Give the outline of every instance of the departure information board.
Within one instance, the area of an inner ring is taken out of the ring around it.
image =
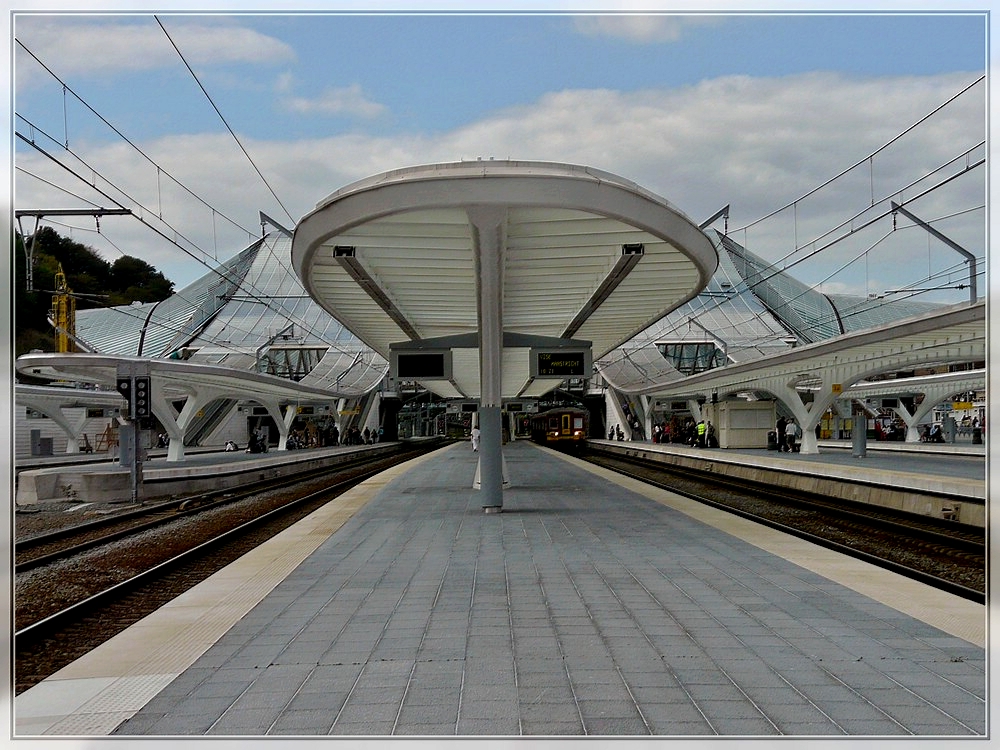
[[[391,356],[391,362],[393,375],[400,379],[447,379],[451,377],[451,351],[446,351],[392,351]]]
[[[590,375],[589,352],[580,350],[570,350],[541,351],[534,351],[535,364],[533,376],[540,377],[584,378]]]

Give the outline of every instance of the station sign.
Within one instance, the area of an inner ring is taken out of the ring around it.
[[[478,402],[449,401],[446,405],[446,413],[451,414],[470,413],[478,411]],[[537,402],[533,401],[523,401],[521,402],[512,402],[503,404],[503,410],[509,413],[533,413],[537,412]]]

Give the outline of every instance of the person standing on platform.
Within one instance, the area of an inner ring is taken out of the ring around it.
[[[786,449],[786,430],[787,422],[783,416],[780,415],[776,423],[775,432],[775,441],[778,445],[779,451],[783,453]]]
[[[481,432],[477,425],[472,427],[471,433],[471,437],[472,447],[474,452],[478,452],[480,441]]]
[[[706,430],[707,428],[704,420],[700,420],[697,425],[696,429],[697,433],[697,445],[700,449],[705,447]]]
[[[796,440],[798,434],[798,429],[794,419],[790,418],[785,428],[785,433],[788,452],[795,452]]]

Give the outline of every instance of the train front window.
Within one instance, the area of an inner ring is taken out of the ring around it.
[[[584,421],[582,416],[575,416],[573,419],[573,426],[574,430],[582,430],[584,426],[583,421]]]
[[[559,422],[558,417],[552,416],[549,420],[549,430],[559,430]]]

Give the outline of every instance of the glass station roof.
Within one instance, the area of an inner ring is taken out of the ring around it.
[[[385,375],[387,362],[358,340],[350,331],[311,300],[290,268],[291,236],[274,230],[221,266],[161,302],[81,311],[77,312],[77,337],[95,352],[114,355],[177,359],[281,375],[305,384],[331,388],[342,393],[359,395],[373,389]]]
[[[628,393],[653,384],[669,384],[689,374],[725,364],[736,364],[778,353],[796,345],[812,343],[939,309],[935,304],[901,300],[892,302],[849,295],[829,295],[816,291],[786,273],[776,269],[722,233],[707,230],[720,255],[718,270],[700,295],[679,307],[620,347],[594,363],[602,375],[613,386]]]
[[[94,352],[123,356],[168,357],[280,375],[303,383],[359,395],[377,386],[387,372],[387,362],[310,298],[291,267],[291,236],[275,230],[212,271],[162,302],[78,311],[76,336]],[[900,300],[891,302],[855,296],[822,294],[773,267],[728,237],[711,229],[707,232],[719,254],[718,270],[699,294],[594,363],[609,384],[625,392],[673,382],[698,371],[752,360],[800,345],[882,325],[938,308],[934,304]]]

